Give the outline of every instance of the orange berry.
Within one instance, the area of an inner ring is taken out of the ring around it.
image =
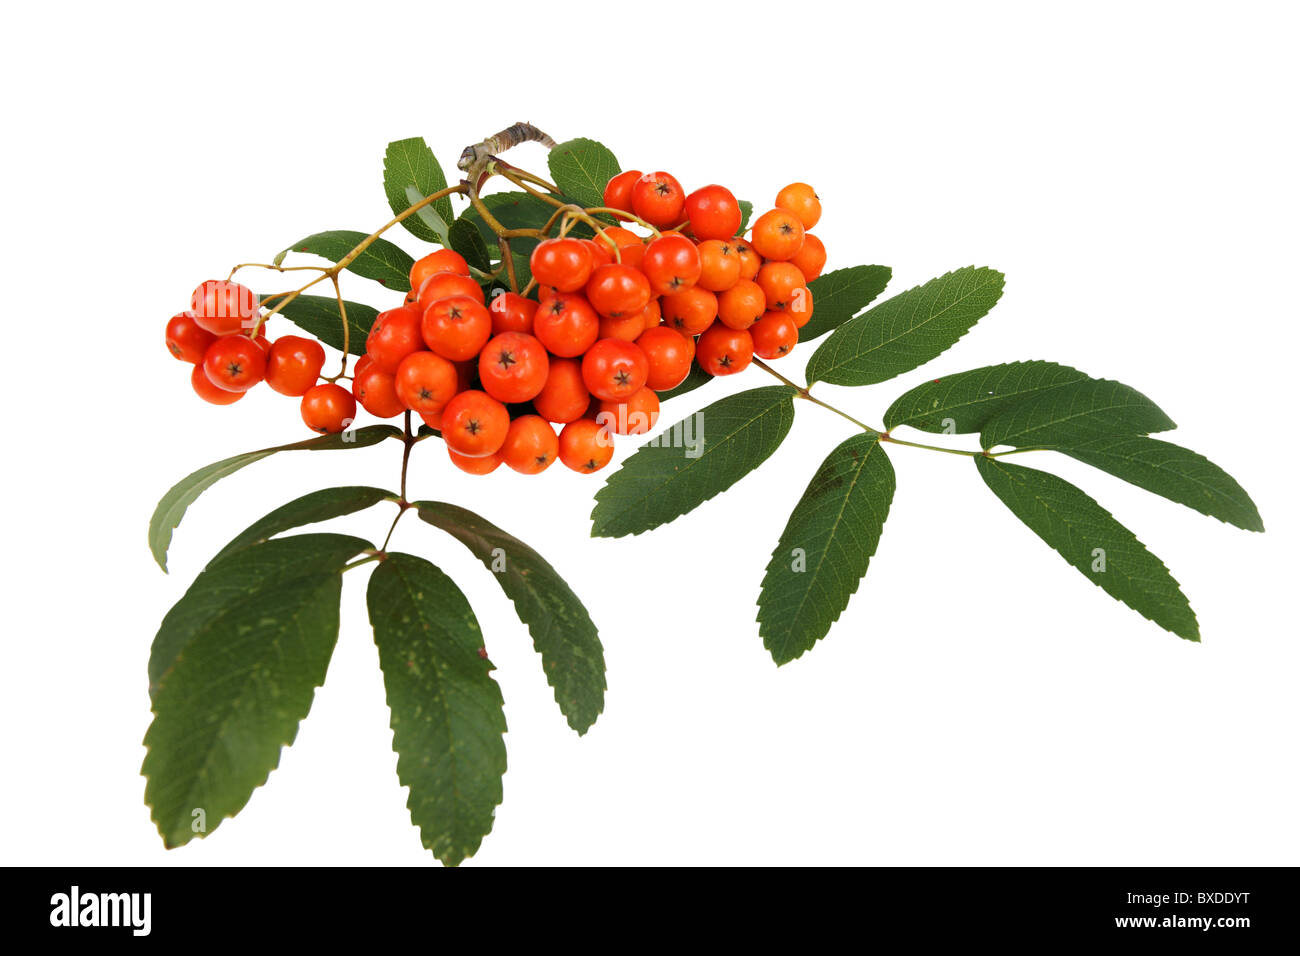
[[[583,473],[592,473],[606,466],[613,457],[613,437],[606,428],[589,418],[580,418],[565,425],[559,436],[559,458],[568,468]]]
[[[761,287],[754,281],[741,279],[732,288],[718,295],[718,319],[730,328],[737,329],[747,329],[758,320],[766,310],[766,297]]]
[[[551,424],[538,415],[524,415],[511,422],[504,441],[498,453],[502,461],[515,471],[525,474],[537,474],[549,467],[558,455],[559,445],[558,438]]]
[[[787,210],[798,218],[805,229],[812,229],[821,217],[821,204],[813,187],[805,183],[796,182],[785,186],[777,195],[774,205],[779,209]]]
[[[643,387],[623,401],[601,400],[596,418],[597,423],[603,425],[613,433],[625,435],[640,434],[647,432],[654,427],[659,415],[660,403],[657,393],[649,387]]]
[[[751,230],[751,243],[754,249],[767,260],[784,261],[793,257],[802,245],[804,234],[804,228],[801,222],[793,213],[780,209],[774,209],[763,214],[754,224]]]
[[[789,313],[783,312],[768,312],[749,328],[755,354],[766,359],[774,359],[782,357],[790,352],[798,342],[798,327]]]
[[[827,259],[827,255],[825,247],[821,240],[811,233],[805,233],[803,245],[790,261],[803,273],[806,282],[811,282],[821,274]]]
[[[701,273],[696,285],[712,292],[722,292],[734,286],[740,277],[741,263],[733,245],[727,240],[710,239],[700,243],[698,249],[701,261]]]

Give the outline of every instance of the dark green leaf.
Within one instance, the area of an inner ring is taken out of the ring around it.
[[[875,265],[862,265],[837,270],[820,276],[807,285],[813,301],[813,315],[799,333],[799,342],[809,341],[834,330],[862,311],[884,291],[892,275],[890,267]]]
[[[167,555],[173,531],[179,524],[189,506],[207,489],[218,481],[250,464],[277,452],[296,450],[336,450],[367,447],[389,438],[401,438],[401,431],[390,425],[370,425],[361,428],[240,454],[205,466],[188,475],[170,489],[160,500],[151,519],[149,529],[149,546],[158,564],[165,572]]]
[[[1197,453],[1173,444],[1143,436],[1109,436],[1065,447],[1057,447],[1053,449],[1170,500],[1246,530],[1262,532],[1264,527],[1256,506],[1247,493],[1233,478],[1216,465]]]
[[[164,620],[154,644],[150,667],[153,720],[144,741],[148,751],[141,771],[148,779],[145,798],[167,848],[178,846],[215,829],[223,819],[237,813],[278,764],[282,747],[291,743],[323,680],[337,635],[341,570],[349,559],[372,545],[360,539],[337,535],[303,535],[257,544],[205,570]]]
[[[714,380],[714,376],[705,371],[698,364],[693,362],[685,379],[676,386],[657,395],[662,402],[690,392]]]
[[[541,229],[555,212],[555,207],[529,194],[517,191],[510,191],[483,196],[483,201],[490,214],[507,229]],[[464,212],[461,218],[471,223],[477,228],[487,247],[494,256],[499,256],[497,236],[472,206]],[[528,256],[539,240],[525,237],[517,237],[510,240],[511,251]]]
[[[363,486],[345,486],[319,490],[300,497],[272,511],[248,527],[228,543],[208,564],[209,569],[226,555],[269,539],[287,530],[332,519],[366,509],[383,500],[396,500],[397,496],[387,490]]]
[[[404,250],[382,238],[377,238],[345,268],[365,278],[371,279],[392,290],[404,293],[410,290],[409,274],[414,261]],[[348,230],[334,230],[311,235],[288,247],[285,251],[315,254],[337,263],[347,256],[369,234]]]
[[[601,641],[585,607],[565,581],[543,557],[526,544],[472,512],[448,503],[424,501],[415,503],[420,517],[458,539],[493,573],[505,594],[511,599],[521,620],[528,626],[556,701],[571,727],[581,735],[594,723],[604,707],[605,666]]]
[[[448,184],[444,173],[434,154],[421,136],[392,142],[388,145],[384,160],[384,189],[394,214],[399,214],[420,199],[445,189]],[[447,245],[447,227],[455,218],[449,197],[443,197],[425,208],[436,217],[431,225],[428,217],[409,216],[401,222],[407,230],[424,241]],[[410,199],[408,191],[414,189],[416,199]]]
[[[883,382],[928,362],[955,344],[1001,297],[1004,279],[1001,273],[988,268],[964,267],[888,299],[836,329],[808,361],[807,373],[809,382],[822,381],[842,385],[864,385]],[[821,305],[814,292],[814,322]]]
[[[766,570],[758,603],[760,630],[765,645],[778,665],[791,661],[812,648],[844,611],[877,548],[895,488],[894,470],[875,435],[858,434],[836,447],[822,464],[793,511]]]
[[[1115,598],[1162,627],[1185,639],[1199,641],[1199,633],[1195,615],[1178,585],[1162,562],[1129,531],[1083,491],[1053,474],[978,455],[974,459],[983,480],[1017,517],[1088,579]]]
[[[462,255],[470,266],[485,272],[491,270],[492,264],[488,248],[479,231],[473,223],[462,218],[452,223],[448,236],[449,247]]]
[[[1044,390],[1087,379],[1087,375],[1075,369],[1049,362],[1036,360],[989,366],[947,376],[924,383],[899,397],[884,415],[887,431],[904,424],[926,432],[954,434],[978,432],[993,415],[1013,404]]]
[[[1086,379],[1037,392],[1002,409],[988,419],[981,428],[981,444],[986,449],[999,445],[1030,447],[1050,445],[1067,445],[1113,435],[1137,435],[1163,431],[1176,427],[1173,421],[1148,398],[1130,387],[1118,382],[1107,380]]]
[[[332,296],[300,295],[285,305],[278,313],[326,344],[343,352],[343,326],[337,298]],[[354,355],[364,355],[366,339],[379,311],[370,306],[345,300],[349,334],[347,351]]]
[[[445,574],[429,562],[408,554],[390,553],[370,577],[367,600],[384,679],[400,782],[409,788],[408,808],[421,833],[422,844],[446,865],[455,865],[474,853],[492,827],[494,810],[502,801],[502,778],[506,770],[505,721],[501,690],[490,674],[493,665],[479,654],[484,642],[476,619],[464,595]]]
[[[554,182],[564,194],[583,207],[598,207],[604,205],[603,199],[604,189],[610,179],[621,171],[617,160],[613,153],[600,143],[589,139],[579,138],[555,145],[548,154],[548,163]]]
[[[597,493],[593,517],[593,536],[614,537],[640,533],[671,521],[732,486],[769,457],[782,442],[793,422],[795,389],[785,386],[771,386],[745,391],[717,401],[651,439],[630,456]]]

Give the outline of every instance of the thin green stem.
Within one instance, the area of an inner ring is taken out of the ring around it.
[[[407,498],[407,479],[411,450],[417,439],[411,429],[411,413],[408,409],[404,415],[403,453],[401,469],[398,507],[398,511],[379,550],[382,553],[386,552],[397,524],[411,506]]]

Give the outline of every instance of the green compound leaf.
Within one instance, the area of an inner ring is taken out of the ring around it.
[[[303,535],[257,544],[206,569],[162,622],[149,664],[154,717],[144,741],[148,751],[141,770],[147,781],[145,798],[166,847],[173,848],[215,830],[222,820],[237,813],[278,764],[282,747],[291,744],[324,678],[337,635],[342,566],[371,544],[361,539],[338,535]]]
[[[838,270],[822,275],[808,284],[814,306],[813,315],[799,333],[799,342],[807,342],[836,329],[863,310],[883,292],[892,277],[891,267],[876,265],[861,265]]]
[[[855,386],[879,383],[916,368],[947,350],[996,304],[1003,291],[1004,276],[990,268],[965,267],[890,298],[836,329],[811,357],[807,369],[808,381]],[[814,321],[820,305],[814,292]]]
[[[449,247],[460,254],[470,266],[483,272],[491,271],[492,263],[487,245],[479,231],[473,223],[462,218],[452,223],[448,235]]]
[[[617,159],[611,151],[599,142],[583,138],[579,138],[555,145],[548,154],[548,165],[555,184],[565,195],[584,207],[604,206],[603,197],[605,187],[609,180],[621,171]]]
[[[637,449],[596,493],[592,536],[615,537],[646,531],[671,521],[726,490],[768,458],[782,442],[794,421],[793,401],[797,391],[787,386],[771,386],[741,392],[718,401],[678,423]]]
[[[980,431],[981,444],[986,450],[1000,444],[1021,447],[1068,445],[1114,435],[1139,435],[1176,428],[1175,423],[1148,398],[1127,385],[1109,380],[1086,379],[1035,393],[1000,410],[985,422]]]
[[[363,486],[345,486],[319,490],[299,497],[274,510],[255,522],[230,541],[208,564],[209,568],[228,554],[265,541],[285,531],[361,511],[385,500],[397,501],[397,496],[383,489]]]
[[[1178,584],[1161,561],[1129,531],[1087,494],[1059,477],[1043,471],[1007,463],[980,455],[973,460],[986,484],[1020,520],[1094,584],[1150,620],[1186,640],[1200,641],[1196,617]]]
[[[445,189],[448,184],[444,173],[434,153],[420,136],[388,143],[384,159],[384,190],[394,214],[399,214],[422,198]],[[428,217],[408,216],[401,224],[413,235],[427,242],[447,244],[447,225],[453,221],[454,214],[449,197],[443,197],[425,208],[436,215]],[[410,199],[412,190],[416,196]]]
[[[1143,436],[1109,436],[1064,447],[1056,447],[1052,449],[1120,478],[1153,493],[1245,530],[1263,532],[1264,526],[1256,506],[1244,489],[1221,468],[1199,454],[1177,445]]]
[[[399,247],[382,238],[377,238],[345,268],[362,277],[374,280],[389,289],[403,293],[410,290],[409,274],[414,261],[412,257]],[[318,255],[336,263],[342,260],[360,243],[367,238],[369,234],[347,230],[334,230],[311,235],[285,249],[280,256],[292,251]]]
[[[325,344],[342,351],[344,350],[343,326],[337,298],[332,296],[301,295],[284,305],[278,313]],[[379,311],[370,306],[345,300],[344,305],[347,317],[349,334],[347,351],[354,355],[364,355],[366,339]]]
[[[584,605],[561,576],[540,554],[518,539],[471,511],[443,502],[423,501],[414,503],[420,518],[452,535],[469,549],[495,576],[499,585],[515,606],[519,618],[528,626],[559,708],[578,735],[585,734],[603,710],[606,685],[603,650],[598,633]]]
[[[248,465],[281,451],[304,450],[339,450],[368,447],[389,438],[401,438],[402,432],[392,425],[370,425],[361,428],[244,453],[204,466],[182,479],[160,499],[149,525],[149,546],[159,566],[166,572],[167,553],[174,529],[178,526],[189,506],[213,484]]]
[[[896,486],[893,468],[875,436],[859,433],[841,444],[825,459],[793,511],[765,572],[758,603],[760,630],[764,643],[778,666],[796,659],[823,638],[848,604],[876,551]]]
[[[978,432],[993,415],[1013,404],[1042,391],[1090,378],[1084,372],[1055,363],[1036,360],[983,367],[926,382],[900,396],[886,412],[884,420],[887,431],[904,424],[925,432],[954,434]]]
[[[698,363],[692,362],[689,372],[684,380],[676,386],[658,394],[658,398],[663,402],[690,392],[713,381],[714,377],[700,367]]]
[[[506,770],[505,721],[501,690],[490,674],[493,665],[479,654],[484,642],[476,619],[465,596],[445,574],[430,562],[408,554],[390,553],[370,577],[367,601],[384,679],[400,782],[409,788],[408,808],[421,833],[422,844],[446,865],[456,865],[475,852],[492,826],[495,807],[502,802],[502,778]]]

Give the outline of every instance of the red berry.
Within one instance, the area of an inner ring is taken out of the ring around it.
[[[782,357],[790,352],[798,342],[799,334],[795,321],[787,312],[768,312],[749,328],[755,354],[766,359],[774,359]]]
[[[556,293],[541,301],[534,317],[534,334],[551,353],[563,357],[581,356],[597,339],[599,330],[599,317],[583,295],[576,293]]]
[[[485,296],[481,286],[472,278],[454,273],[442,272],[430,276],[421,286],[416,297],[421,312],[438,300],[452,296],[462,295],[473,299],[481,304],[485,304]]]
[[[316,340],[296,335],[281,336],[271,347],[267,356],[265,377],[269,386],[278,393],[290,396],[301,396],[316,383],[326,359],[324,350]]]
[[[506,332],[491,339],[483,349],[478,359],[478,368],[483,390],[501,402],[519,403],[531,400],[542,390],[548,376],[549,362],[545,348],[535,336],[516,332]]]
[[[792,213],[782,209],[775,209],[761,215],[751,228],[751,245],[764,258],[771,261],[785,261],[795,256],[803,243],[804,227],[800,220]]]
[[[436,274],[449,272],[467,277],[471,275],[468,263],[460,254],[450,249],[440,249],[417,260],[412,266],[410,272],[410,283],[412,290],[418,290],[429,277]]]
[[[626,435],[643,434],[653,428],[659,416],[660,402],[655,391],[647,387],[643,387],[622,401],[614,401],[602,400],[595,420],[613,433]]]
[[[394,376],[396,393],[405,406],[418,413],[430,413],[438,411],[457,393],[459,382],[456,366],[448,360],[432,352],[420,351],[411,354],[400,364]]]
[[[694,286],[701,274],[702,264],[697,247],[686,237],[676,233],[667,233],[647,244],[641,267],[655,295],[664,295],[679,292]]]
[[[559,458],[570,469],[584,473],[592,473],[606,466],[613,457],[613,438],[610,432],[592,419],[580,418],[565,425],[559,436]]]
[[[381,372],[371,363],[363,367],[360,361],[354,370],[352,386],[352,392],[357,401],[371,414],[379,418],[391,418],[400,414],[406,409],[406,405],[397,394],[394,376]]]
[[[587,351],[582,360],[582,376],[588,390],[599,399],[622,401],[645,385],[648,373],[648,361],[644,352],[636,344],[616,339],[604,339],[597,342]]]
[[[682,222],[685,199],[685,195],[679,182],[670,174],[661,171],[646,174],[638,178],[632,185],[632,210],[637,217],[656,227],[667,227]]]
[[[744,370],[752,361],[754,352],[752,339],[749,331],[732,329],[721,323],[716,323],[699,336],[697,343],[697,362],[704,371],[715,376],[730,375]]]
[[[679,333],[668,326],[658,326],[645,331],[635,342],[647,356],[648,366],[646,385],[657,392],[673,388],[682,382],[688,374],[696,351],[694,340]]]
[[[693,235],[702,240],[716,239],[725,240],[734,237],[741,227],[742,211],[734,195],[724,187],[716,184],[701,187],[686,197],[684,209]]]
[[[464,391],[452,398],[442,411],[441,428],[442,437],[451,450],[468,457],[480,457],[495,454],[504,442],[510,423],[509,413],[503,404],[482,391]]]
[[[191,309],[195,314],[196,322],[203,328],[217,335],[227,335],[242,331],[251,331],[257,324],[259,301],[257,296],[245,286],[225,280],[207,280],[198,286],[191,295]]]
[[[196,320],[195,313],[187,311],[176,314],[168,322],[166,328],[166,341],[168,349],[175,358],[194,364],[201,363],[208,348],[216,338],[214,334],[201,327]]]
[[[530,258],[530,268],[533,276],[541,286],[553,288],[561,292],[572,292],[582,288],[586,283],[593,269],[592,253],[582,240],[567,237],[544,240],[535,247]]]
[[[425,348],[422,332],[422,310],[417,306],[409,305],[379,313],[374,322],[366,342],[366,352],[379,370],[388,374],[394,374],[402,361],[409,355]]]
[[[642,174],[640,170],[630,170],[618,174],[610,179],[603,192],[603,203],[605,207],[632,211],[632,193],[634,184],[641,178]]]
[[[458,295],[444,298],[430,304],[424,313],[421,327],[423,340],[430,350],[452,361],[466,361],[476,357],[491,335],[492,321],[488,308],[469,296]]]
[[[300,409],[304,423],[313,430],[324,434],[341,432],[354,421],[356,413],[356,402],[352,394],[342,387],[333,383],[315,385],[303,396]]]
[[[593,271],[586,285],[586,296],[593,308],[602,315],[615,317],[642,312],[651,298],[650,284],[643,272],[633,267],[621,264],[609,264],[600,266]]]
[[[510,422],[505,440],[498,453],[503,461],[515,471],[525,474],[538,474],[550,466],[558,455],[558,438],[551,424],[542,417],[535,415],[524,415]]]
[[[219,387],[211,382],[207,376],[202,363],[198,363],[193,366],[190,379],[193,390],[204,400],[214,405],[226,405],[231,404],[243,398],[245,393],[230,391]]]
[[[203,365],[205,373],[212,383],[229,391],[244,392],[265,378],[267,354],[260,345],[246,335],[232,334],[219,337],[205,353]]]
[[[580,361],[572,358],[554,358],[549,361],[547,378],[541,390],[532,400],[534,407],[541,416],[552,422],[567,423],[581,418],[591,404],[591,396],[583,380]]]
[[[518,332],[532,334],[534,318],[538,303],[517,293],[501,291],[493,297],[489,309],[492,321],[492,335],[498,335],[504,332]]]

